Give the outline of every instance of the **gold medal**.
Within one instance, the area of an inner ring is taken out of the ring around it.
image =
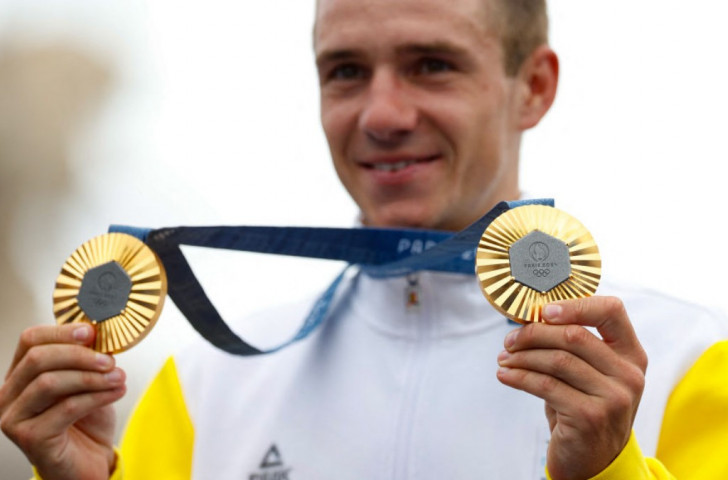
[[[128,349],[144,338],[155,324],[161,312],[167,289],[167,279],[162,263],[154,252],[140,240],[130,235],[119,233],[110,233],[93,238],[79,247],[66,261],[56,281],[53,297],[53,310],[58,324],[81,322],[91,323],[96,326],[95,350],[105,353],[117,353]]]
[[[601,258],[596,244],[591,235],[579,221],[564,212],[552,207],[541,205],[527,205],[509,210],[498,217],[484,231],[478,246],[476,258],[476,271],[482,291],[490,303],[505,316],[519,323],[542,322],[542,308],[547,304],[555,301],[587,297],[595,294],[601,275]]]

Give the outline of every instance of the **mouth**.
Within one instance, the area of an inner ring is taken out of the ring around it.
[[[439,155],[432,155],[427,157],[400,159],[402,158],[385,158],[370,162],[363,162],[359,165],[367,169],[379,172],[391,173],[395,173],[416,165],[433,162],[439,158]]]

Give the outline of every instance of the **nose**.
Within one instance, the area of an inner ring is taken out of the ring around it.
[[[402,79],[398,78],[394,72],[380,71],[375,73],[371,80],[366,101],[359,118],[359,126],[369,139],[383,146],[395,146],[405,139],[416,127],[418,120],[418,114],[414,104],[408,97],[406,87]]]

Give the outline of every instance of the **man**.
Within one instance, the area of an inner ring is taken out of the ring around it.
[[[3,429],[24,451],[43,478],[133,478],[540,478],[546,466],[552,479],[670,478],[667,469],[690,478],[719,478],[728,471],[716,447],[727,444],[726,385],[700,391],[694,388],[727,363],[728,343],[714,343],[728,335],[724,320],[677,302],[606,286],[621,297],[599,297],[551,305],[544,311],[548,324],[535,324],[514,330],[483,301],[472,276],[423,272],[411,278],[375,279],[359,273],[347,278],[324,326],[309,339],[268,357],[234,358],[202,343],[170,360],[147,392],[127,430],[119,457],[112,448],[113,416],[108,406],[124,394],[124,375],[109,358],[86,349],[94,334],[88,326],[40,327],[25,331],[0,396]],[[537,124],[554,101],[559,61],[546,43],[545,8],[541,2],[504,0],[319,0],[313,41],[320,78],[322,122],[338,175],[359,206],[363,225],[421,227],[459,231],[499,201],[519,198],[517,161],[522,133]],[[660,366],[645,386],[646,355],[628,318],[626,304],[647,349]],[[267,313],[277,318],[303,318],[310,306],[292,305]],[[403,293],[408,288],[417,289],[420,307],[408,310]],[[660,453],[660,460],[643,458],[637,442],[652,456]],[[679,322],[689,317],[690,330]],[[598,337],[583,327],[595,327]]]

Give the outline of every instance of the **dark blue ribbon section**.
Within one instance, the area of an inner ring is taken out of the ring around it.
[[[254,355],[276,351],[310,334],[325,318],[345,272],[341,273],[317,301],[296,336],[282,345],[268,350],[261,350],[249,344],[236,335],[223,320],[199,283],[180,249],[181,245],[196,246],[345,261],[350,265],[357,265],[369,275],[376,277],[400,276],[423,270],[473,274],[476,248],[484,230],[497,217],[509,209],[529,204],[555,205],[552,199],[537,199],[512,202],[501,202],[480,219],[459,233],[415,229],[272,227],[249,226],[183,227],[152,229],[113,225],[109,228],[109,232],[127,233],[141,239],[160,257],[167,274],[169,296],[192,325],[205,339],[224,351],[238,355]]]

